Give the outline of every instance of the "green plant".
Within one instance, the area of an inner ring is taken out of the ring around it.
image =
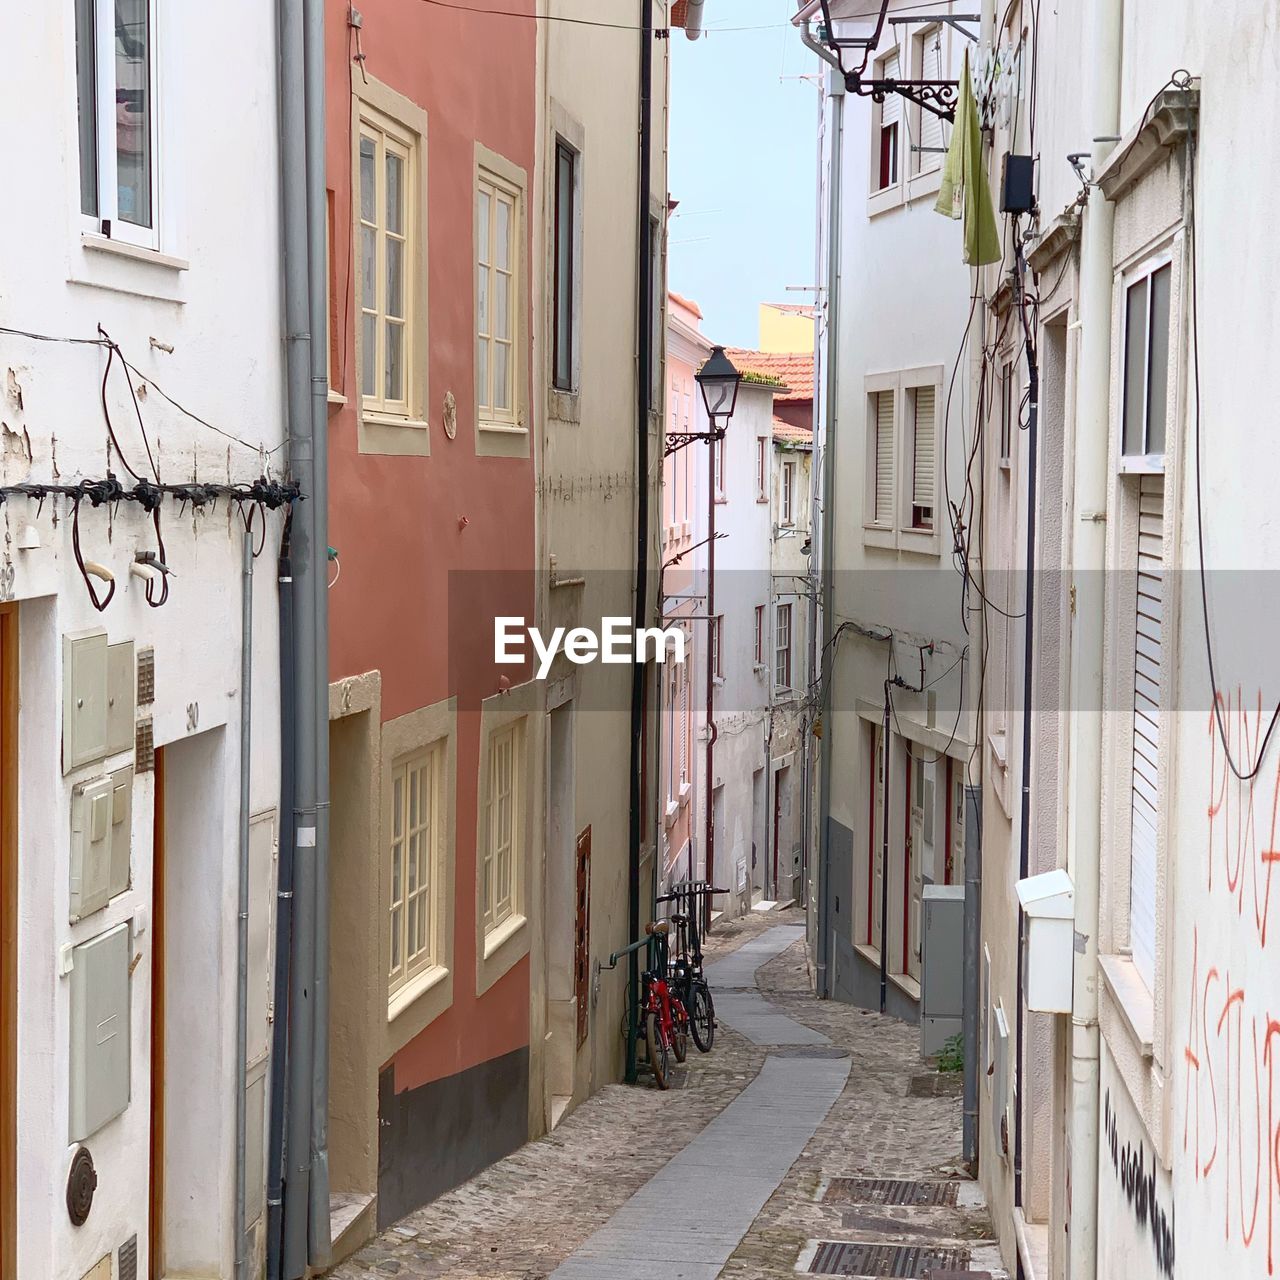
[[[942,1073],[958,1073],[964,1070],[964,1057],[963,1034],[956,1034],[945,1042],[942,1050],[937,1059],[937,1070]]]

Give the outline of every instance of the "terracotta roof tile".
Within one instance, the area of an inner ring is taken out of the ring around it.
[[[811,446],[812,442],[812,432],[811,428],[796,425],[789,423],[774,415],[772,425],[772,436],[774,440],[784,443]]]
[[[692,312],[697,318],[702,319],[703,315],[700,308],[697,303],[680,295],[673,291],[669,291],[669,295],[670,300]]]
[[[726,348],[726,355],[741,371],[749,371],[780,379],[786,386],[774,397],[777,403],[812,402],[813,396],[814,357],[812,353],[776,353],[737,348]]]

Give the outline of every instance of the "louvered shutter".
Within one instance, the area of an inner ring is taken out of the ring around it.
[[[894,513],[893,489],[894,467],[894,393],[891,389],[875,393],[876,418],[874,520],[877,525],[892,525]]]
[[[915,406],[915,419],[913,437],[913,470],[912,501],[913,505],[932,509],[934,504],[935,484],[935,387],[918,387],[914,392]]]
[[[923,45],[922,78],[926,80],[942,80],[942,34],[940,28],[929,32],[925,37]],[[942,118],[922,106],[921,110],[920,145],[923,149],[943,147]],[[942,157],[925,150],[920,153],[920,168],[927,169],[937,166]]]
[[[898,93],[888,93],[881,105],[881,120],[882,126],[898,121],[901,117],[903,99]],[[898,79],[901,75],[899,55],[895,52],[887,57],[883,64],[883,79]]]
[[[1160,681],[1163,601],[1163,537],[1164,475],[1144,475],[1140,481],[1136,577],[1134,719],[1131,801],[1130,944],[1134,963],[1150,990],[1154,990],[1157,818],[1159,810],[1159,736],[1162,693]]]

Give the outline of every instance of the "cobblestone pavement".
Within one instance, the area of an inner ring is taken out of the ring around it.
[[[552,1131],[386,1231],[332,1273],[334,1280],[382,1280],[390,1274],[408,1280],[544,1280],[755,1078],[769,1052],[721,1024],[712,1054],[691,1053],[684,1086],[664,1093],[650,1087],[607,1086]],[[990,1234],[985,1209],[958,1207],[943,1209],[859,1208],[819,1200],[827,1179],[848,1176],[947,1178],[958,1174],[961,1110],[958,1096],[910,1096],[912,1078],[926,1074],[915,1028],[812,997],[802,941],[762,967],[756,978],[760,989],[784,1014],[824,1034],[853,1057],[847,1085],[815,1135],[768,1202],[721,1273],[725,1280],[796,1276],[797,1261],[816,1240],[963,1242],[976,1250],[973,1262],[986,1264],[983,1246]],[[708,960],[724,956],[774,925],[803,923],[800,911],[755,913],[719,928],[706,947]],[[807,1052],[803,1049],[773,1049],[774,1054]]]

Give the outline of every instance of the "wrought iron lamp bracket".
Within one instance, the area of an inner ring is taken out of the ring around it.
[[[856,72],[848,72],[845,78],[847,91],[862,96],[867,96],[881,104],[890,93],[895,93],[949,122],[954,123],[956,105],[958,98],[959,82],[954,80],[865,79]]]
[[[708,432],[696,433],[668,433],[665,438],[664,445],[664,457],[670,456],[681,449],[691,444],[702,441],[718,441],[724,438],[726,431],[726,427],[722,426]]]

